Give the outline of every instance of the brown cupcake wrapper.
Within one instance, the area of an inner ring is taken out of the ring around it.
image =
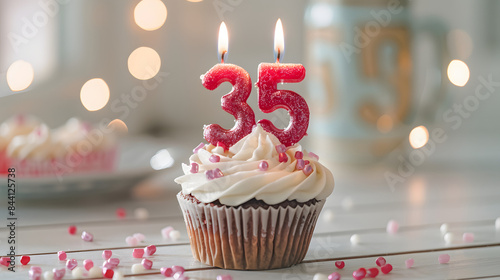
[[[219,206],[196,202],[189,200],[180,192],[177,197],[184,216],[191,245],[193,256],[201,262],[209,265],[227,269],[250,270],[259,270],[289,267],[302,261],[306,255],[316,222],[325,200],[317,201],[310,203],[301,203],[295,207],[289,206],[275,208],[271,206],[266,209],[262,207],[256,209],[252,207],[247,208],[227,206]]]

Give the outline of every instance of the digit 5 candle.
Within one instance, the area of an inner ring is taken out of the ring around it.
[[[245,136],[251,133],[252,127],[256,124],[254,112],[246,102],[251,92],[252,84],[249,74],[242,68],[236,65],[224,63],[224,58],[227,53],[228,47],[228,33],[224,22],[222,22],[219,31],[218,51],[221,63],[214,66],[208,72],[201,76],[203,86],[210,90],[215,90],[221,83],[228,82],[233,85],[232,91],[221,98],[221,108],[235,117],[235,126],[229,130],[223,128],[217,124],[211,124],[204,127],[204,138],[210,143],[214,145],[221,144],[228,148]]]
[[[261,63],[258,68],[258,80],[257,84],[258,90],[258,104],[260,109],[265,113],[270,113],[278,109],[284,109],[288,111],[290,116],[290,123],[286,129],[279,129],[270,121],[266,119],[259,121],[264,130],[275,135],[283,145],[290,146],[299,142],[306,134],[309,122],[309,109],[304,98],[295,92],[288,90],[277,90],[277,83],[296,83],[302,81],[305,76],[305,68],[300,64],[283,64],[279,62],[284,51],[284,42],[283,29],[280,18],[278,19],[275,31],[274,48],[276,63]]]

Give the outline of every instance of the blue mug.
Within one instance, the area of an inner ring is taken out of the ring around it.
[[[338,162],[369,163],[382,159],[403,145],[415,123],[423,124],[434,122],[445,97],[444,73],[448,62],[445,39],[447,31],[443,24],[436,20],[431,19],[420,22],[411,19],[409,1],[399,0],[315,0],[310,2],[305,14],[306,36],[308,99],[311,109],[310,135],[314,145],[321,147],[328,157]],[[436,47],[436,62],[428,72],[432,86],[425,86],[431,91],[426,95],[416,95],[413,88],[413,65],[415,59],[412,55],[412,48],[417,34],[430,35]]]

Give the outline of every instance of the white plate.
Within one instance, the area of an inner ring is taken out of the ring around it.
[[[140,181],[153,174],[156,170],[151,167],[151,158],[161,151],[163,164],[157,170],[169,168],[174,162],[173,157],[169,157],[169,153],[165,143],[161,143],[149,138],[142,138],[140,139],[130,139],[122,141],[118,144],[117,165],[114,171],[108,172],[98,172],[74,174],[68,174],[61,177],[63,178],[52,177],[30,178],[16,178],[16,197],[26,199],[57,199],[66,197],[87,196],[99,195],[109,193],[126,192]],[[7,178],[4,176],[0,178],[0,187],[6,191]]]

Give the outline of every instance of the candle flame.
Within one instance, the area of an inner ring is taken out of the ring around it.
[[[280,18],[279,20],[278,18],[275,29],[274,42],[274,55],[277,62],[279,62],[281,57],[283,57],[284,51],[284,36],[282,23]]]
[[[218,46],[218,57],[221,62],[224,63],[224,59],[226,54],[227,54],[228,48],[228,33],[227,28],[224,22],[222,22],[219,29]]]

